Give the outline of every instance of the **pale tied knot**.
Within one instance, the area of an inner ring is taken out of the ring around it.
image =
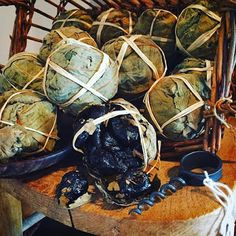
[[[224,120],[217,112],[217,107],[221,104],[225,102],[233,103],[232,102],[234,101],[230,98],[232,97],[225,98],[227,97],[222,97],[224,98],[221,98],[217,101],[216,102],[213,108],[213,111],[214,115],[218,121],[219,120],[221,123],[221,124],[225,125],[227,128],[231,128],[231,125]]]
[[[234,236],[234,224],[236,217],[236,208],[235,199],[233,199],[233,193],[230,188],[226,185],[222,183],[218,182],[215,182],[211,179],[210,179],[208,174],[205,170],[204,173],[206,178],[203,180],[203,184],[210,189],[213,194],[218,202],[223,206],[224,213],[222,221],[220,226],[219,233],[223,236]]]

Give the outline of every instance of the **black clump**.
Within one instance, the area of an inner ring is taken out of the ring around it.
[[[107,150],[103,149],[98,149],[88,155],[85,159],[87,166],[88,167],[90,172],[94,174],[98,177],[104,177],[121,174],[126,172],[128,170],[134,168],[138,168],[142,166],[142,160],[133,156],[132,151],[128,149],[116,151]]]
[[[112,133],[117,140],[125,146],[133,146],[140,145],[140,139],[139,134],[138,127],[134,126],[130,124],[129,123],[128,119],[121,118],[119,117],[115,117],[109,121],[109,127]]]
[[[59,203],[61,203],[61,197],[65,197],[63,201],[65,201],[64,203],[68,206],[73,203],[81,196],[87,192],[88,188],[88,182],[85,176],[81,175],[77,169],[76,171],[72,171],[65,174],[62,178],[61,182],[57,185],[56,192],[56,199],[57,197]],[[66,202],[65,200],[66,198]]]
[[[124,172],[127,171],[127,167],[122,161],[122,160],[117,159],[115,155],[111,152],[107,150],[102,149],[98,149],[91,153],[85,158],[87,166],[91,172],[95,173],[98,177],[108,176],[112,175],[116,175]]]
[[[95,131],[90,136],[87,132],[83,132],[78,138],[76,142],[76,147],[82,149],[85,154],[85,164],[88,168],[90,174],[94,177],[101,178],[101,177],[112,176],[124,173],[128,170],[141,167],[143,162],[139,156],[142,155],[142,149],[138,127],[133,124],[133,119],[131,115],[122,115],[110,119],[100,124],[96,125]],[[74,127],[76,133],[85,123],[100,117],[110,112],[123,109],[119,106],[110,103],[103,105],[95,105],[88,108],[81,113],[78,118]]]
[[[138,171],[134,170],[133,170],[131,171],[130,171],[121,176],[121,179],[119,180],[120,192],[124,194],[126,199],[134,199],[140,196],[147,194],[151,189],[151,184],[149,178],[149,176],[145,173],[139,170]]]

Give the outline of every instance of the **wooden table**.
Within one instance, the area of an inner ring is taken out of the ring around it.
[[[72,217],[75,228],[87,232],[98,235],[169,235],[202,235],[216,235],[217,229],[220,223],[217,219],[222,210],[221,206],[217,203],[209,190],[205,187],[192,187],[188,186],[180,190],[172,196],[157,204],[140,216],[131,216],[127,214],[132,207],[124,208],[117,208],[107,204],[98,196],[90,203],[78,208],[71,210]],[[18,236],[21,225],[21,204],[24,214],[35,212],[41,212],[47,216],[64,224],[71,226],[71,221],[68,210],[58,204],[54,197],[55,188],[64,174],[75,167],[66,167],[46,175],[35,180],[25,181],[10,179],[4,179],[0,180],[1,198],[4,198],[0,205],[0,236]],[[226,129],[221,149],[218,154],[223,160],[223,176],[221,181],[232,188],[236,200],[236,132]],[[170,176],[175,175],[179,163],[163,161],[159,173],[160,178],[163,184],[168,180]],[[231,123],[236,127],[236,119],[231,119]],[[24,212],[27,208],[27,213]]]

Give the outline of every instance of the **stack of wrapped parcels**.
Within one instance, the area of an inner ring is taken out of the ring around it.
[[[127,10],[110,9],[103,12],[95,19],[83,10],[72,10],[63,12],[54,20],[51,31],[44,37],[42,45],[38,54],[22,52],[9,59],[0,76],[0,161],[6,161],[12,158],[25,157],[35,153],[52,151],[58,138],[57,128],[61,121],[57,119],[57,108],[74,117],[74,136],[71,143],[76,151],[82,153],[84,166],[108,201],[120,205],[132,204],[151,191],[155,183],[150,178],[149,164],[158,158],[160,151],[156,141],[163,137],[167,140],[183,141],[199,137],[204,131],[204,119],[203,114],[205,101],[209,99],[211,91],[212,60],[216,53],[217,41],[221,18],[214,1],[200,0],[188,6],[177,16],[165,9],[147,9],[139,15]],[[57,191],[58,199],[65,199],[86,192],[87,189],[71,195],[72,187],[67,191]],[[72,204],[73,198],[63,202],[67,205]],[[73,176],[79,176],[78,171]],[[82,184],[87,188],[88,184]]]

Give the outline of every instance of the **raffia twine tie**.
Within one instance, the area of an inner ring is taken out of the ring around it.
[[[95,45],[96,45],[96,44],[95,40],[91,37],[89,37],[89,36],[86,32],[82,31],[78,33],[81,34],[83,33],[88,35],[87,36],[79,38],[80,39],[76,39],[77,41],[82,42],[86,41],[86,40],[90,41],[89,40],[93,41]],[[62,31],[61,27],[60,29],[53,30],[64,40],[69,39]],[[57,46],[59,42],[60,43],[59,41],[57,44]]]
[[[43,147],[36,151],[29,153],[25,153],[28,155],[35,154],[44,151],[48,143],[49,139],[53,139],[57,140],[60,139],[56,136],[52,134],[55,128],[57,120],[57,115],[56,113],[55,118],[52,127],[49,132],[50,133],[46,133],[36,129],[29,127],[25,126],[21,126],[24,128],[29,131],[34,132],[41,135],[46,137]],[[42,94],[33,90],[22,90],[16,92],[9,97],[3,105],[0,110],[0,122],[3,124],[10,126],[14,126],[15,124],[15,123],[7,121],[2,120],[3,113],[6,107],[11,100],[13,98],[17,96],[18,95],[31,92],[31,93],[40,94],[38,95],[42,96]]]
[[[215,182],[211,179],[210,179],[208,174],[205,170],[204,172],[205,176],[206,177],[203,182],[204,185],[209,188],[209,189],[213,194],[215,198],[223,207],[224,214],[221,223],[220,227],[219,232],[222,236],[234,236],[234,223],[236,219],[236,201],[233,197],[233,193],[231,189],[225,184],[219,182]]]
[[[231,97],[226,98],[224,97],[222,98],[220,98],[214,105],[213,110],[213,114],[216,119],[222,124],[226,126],[224,127],[231,128],[232,128],[232,125],[231,125],[220,116],[217,112],[218,105],[219,107],[221,103],[227,102],[232,103],[233,101]]]
[[[208,87],[211,88],[212,75],[213,69],[212,62],[208,60],[205,60],[205,67],[199,68],[201,67],[195,67],[183,68],[178,71],[181,73],[185,73],[191,71],[206,72],[206,76]]]
[[[6,81],[10,84],[13,89],[17,91],[20,90],[24,90],[28,88],[35,80],[39,79],[42,74],[43,76],[44,71],[44,67],[34,76],[33,77],[29,82],[27,82],[23,88],[18,88],[8,80],[4,73],[7,69],[11,67],[12,63],[13,63],[18,60],[22,60],[24,59],[28,60],[30,56],[31,57],[37,60],[38,60],[37,54],[24,52],[20,52],[22,53],[18,53],[11,57],[8,62],[8,66],[5,66],[3,69],[3,76]]]
[[[140,122],[138,116],[140,116],[140,114],[138,110],[132,105],[126,101],[122,99],[117,99],[110,102],[112,103],[119,106],[123,108],[123,110],[113,111],[110,112],[100,117],[95,119],[91,119],[87,120],[86,124],[83,125],[76,133],[73,138],[72,145],[75,151],[83,153],[84,152],[80,149],[76,147],[76,141],[80,135],[84,132],[90,133],[88,134],[91,135],[95,132],[96,128],[97,125],[110,120],[111,119],[115,117],[126,115],[131,115],[134,121],[134,123],[138,128],[143,153],[144,167],[144,171],[147,167],[148,163],[154,159],[156,157],[150,157],[147,152],[147,144],[144,137],[144,133],[145,131]],[[151,138],[155,140],[153,141],[156,142],[156,136],[155,136]]]
[[[115,10],[114,8],[110,8],[110,9],[106,11],[106,12],[101,19],[101,21],[97,21],[93,22],[92,26],[98,25],[98,31],[97,29],[96,39],[99,47],[101,47],[101,37],[104,26],[110,26],[118,29],[122,31],[126,35],[130,35],[132,33],[133,29],[133,21],[131,12],[127,12],[129,13],[129,24],[128,31],[123,28],[120,26],[116,24],[109,22],[107,22],[107,19],[111,12]]]
[[[80,10],[76,10],[72,12],[67,18],[63,19],[59,19],[52,23],[52,27],[56,24],[62,22],[61,26],[59,27],[62,28],[63,28],[66,23],[69,22],[75,22],[82,23],[88,27],[86,28],[91,28],[92,25],[85,21],[77,18],[70,18]]]
[[[139,48],[135,42],[135,40],[140,39],[138,38],[143,37],[143,35],[133,35],[129,37],[123,36],[119,37],[122,38],[124,41],[122,45],[118,55],[116,59],[116,61],[118,65],[118,74],[122,64],[127,50],[129,46],[133,49],[136,53],[149,67],[152,71],[155,79],[160,79],[164,77],[167,70],[167,64],[165,56],[163,50],[157,45],[156,45],[160,52],[161,53],[164,65],[164,70],[162,74],[163,75],[159,75],[157,69],[157,68],[153,63]]]
[[[161,12],[165,12],[171,15],[177,20],[177,17],[172,13],[166,10],[162,9],[155,9],[155,8],[152,10],[157,11],[151,23],[150,27],[149,36],[150,36],[152,40],[162,42],[175,42],[175,40],[171,38],[162,37],[153,35],[153,31],[155,23],[158,17]]]
[[[164,124],[160,125],[157,121],[153,113],[150,103],[150,93],[160,81],[160,79],[158,80],[154,83],[146,94],[144,98],[144,102],[148,111],[149,114],[153,122],[157,128],[160,133],[161,134],[165,137],[167,138],[165,134],[164,133],[164,128],[171,123],[189,114],[195,110],[205,105],[205,103],[200,95],[185,78],[179,75],[172,75],[170,76],[164,78],[164,79],[170,77],[168,78],[173,78],[181,80],[192,93],[196,98],[199,101],[193,104],[177,114],[165,122]]]
[[[186,54],[190,57],[194,57],[191,54],[191,53],[200,47],[211,38],[220,27],[221,23],[221,17],[216,14],[205,7],[201,5],[196,4],[192,4],[184,9],[179,16],[177,22],[176,27],[178,24],[178,22],[181,17],[184,13],[186,9],[196,9],[200,10],[214,20],[218,22],[215,27],[208,31],[204,33],[200,36],[186,49],[185,49],[180,41],[180,40],[177,33],[177,27],[175,28],[176,42],[177,47]]]
[[[100,79],[101,79],[105,72],[107,68],[107,67],[111,65],[111,62],[109,56],[98,49],[92,46],[76,40],[75,39],[67,38],[69,39],[64,39],[58,44],[58,48],[51,53],[46,62],[45,68],[45,72],[43,82],[43,86],[44,92],[48,99],[50,100],[50,99],[47,92],[46,86],[47,74],[49,67],[53,69],[53,70],[66,78],[82,87],[82,89],[77,93],[70,98],[66,102],[59,104],[62,108],[70,106],[74,101],[75,101],[82,96],[88,91],[100,99],[104,102],[108,102],[108,98],[107,98],[99,92],[94,89],[93,90],[93,85]],[[83,48],[85,49],[83,50],[91,50],[91,49],[101,54],[102,58],[98,69],[92,76],[87,83],[82,82],[82,81],[61,67],[51,60],[51,57],[59,50],[64,48],[68,46],[69,45],[79,46]]]

